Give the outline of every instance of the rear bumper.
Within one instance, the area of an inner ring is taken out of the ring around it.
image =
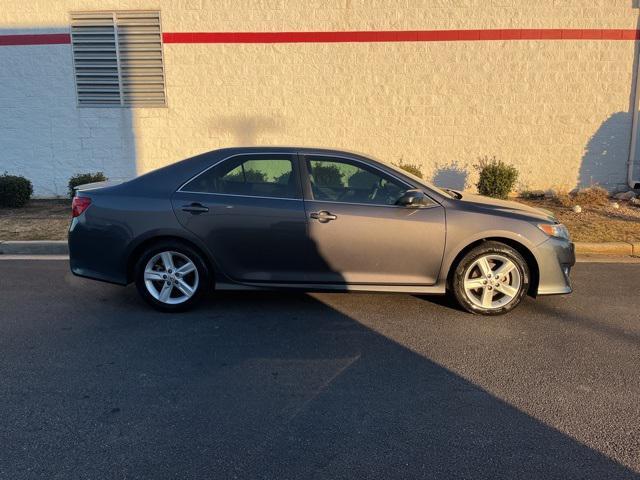
[[[575,264],[575,248],[573,242],[555,238],[551,238],[538,246],[535,253],[538,262],[539,272],[539,280],[538,284],[537,295],[546,295],[567,294],[573,291],[570,277],[571,269]]]
[[[126,270],[123,259],[123,240],[114,234],[114,229],[98,229],[90,227],[82,216],[73,219],[70,226],[68,240],[70,264],[71,271],[74,275],[126,286],[127,281]]]

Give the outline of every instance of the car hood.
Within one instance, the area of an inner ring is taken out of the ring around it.
[[[486,210],[497,211],[526,215],[537,219],[556,222],[555,216],[551,211],[544,209],[532,207],[515,201],[502,200],[474,194],[462,193],[462,198],[458,200],[459,202]]]

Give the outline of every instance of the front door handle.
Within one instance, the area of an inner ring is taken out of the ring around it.
[[[183,211],[193,214],[198,214],[205,213],[209,211],[208,207],[206,207],[199,203],[193,203],[189,205],[183,205],[182,208]]]
[[[337,216],[327,211],[322,211],[318,212],[314,212],[310,214],[310,218],[315,219],[322,223],[326,223],[330,221],[338,219],[337,218]]]

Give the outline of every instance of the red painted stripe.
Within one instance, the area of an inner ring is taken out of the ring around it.
[[[640,40],[640,30],[630,29],[490,29],[486,30],[429,30],[407,31],[346,31],[324,32],[163,32],[164,43],[341,43],[378,42],[423,42],[468,41],[523,40]],[[66,33],[50,34],[0,35],[0,46],[70,44],[70,35]]]
[[[70,44],[70,34],[66,33],[60,33],[58,34],[33,34],[11,35],[0,35],[0,46],[38,45],[65,44]]]
[[[163,32],[164,43],[338,43],[365,42],[426,42],[494,40],[640,40],[640,30],[630,29],[491,29],[487,30],[432,30],[410,31],[346,31],[324,32]]]

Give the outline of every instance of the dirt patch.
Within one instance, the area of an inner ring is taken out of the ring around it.
[[[618,201],[620,208],[615,210],[612,205],[613,201],[609,202],[604,205],[596,205],[582,206],[582,213],[574,213],[570,205],[561,205],[559,201],[554,199],[524,199],[518,198],[518,202],[552,211],[560,222],[566,225],[572,236],[572,240],[578,242],[605,242],[620,241],[635,242],[640,241],[640,208],[632,205],[625,201]]]
[[[59,200],[31,200],[24,208],[0,208],[0,240],[66,240],[71,217],[71,207],[70,200],[61,199]]]

